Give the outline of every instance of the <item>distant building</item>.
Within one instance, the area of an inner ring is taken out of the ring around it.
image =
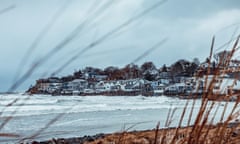
[[[85,88],[86,90],[88,83],[86,80],[82,79],[75,79],[75,80],[68,82],[64,84],[64,90],[62,91],[67,92],[72,91],[73,93],[78,94],[83,93],[84,91]]]

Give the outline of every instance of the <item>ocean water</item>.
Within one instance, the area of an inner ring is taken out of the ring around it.
[[[177,126],[184,107],[187,101],[185,100],[172,97],[161,96],[157,97],[131,96],[57,96],[35,95],[31,96],[18,94],[12,95],[0,95],[0,110],[1,114],[0,119],[0,124],[3,124],[6,119],[10,116],[12,117],[0,131],[2,133],[11,133],[21,135],[17,138],[0,137],[0,143],[9,143],[18,141],[19,139],[28,138],[37,133],[38,133],[33,139],[36,140],[45,140],[53,138],[64,138],[88,135],[93,135],[99,133],[106,133],[117,132],[128,129],[130,130],[138,130],[151,129],[155,128],[157,123],[160,122],[160,127],[164,127],[169,109],[176,109],[171,126],[172,127]],[[218,109],[215,121],[216,123],[219,119],[224,107],[223,108],[224,102],[216,104],[215,110]],[[201,100],[197,99],[195,104],[192,121],[193,122],[201,104]],[[193,102],[191,99],[183,121],[183,125],[187,124],[189,113]],[[58,116],[57,120],[52,123],[46,129],[45,127],[49,122]],[[229,113],[234,103],[230,103],[226,113]],[[7,106],[11,103],[17,99],[12,106]],[[39,133],[42,128],[44,130]]]

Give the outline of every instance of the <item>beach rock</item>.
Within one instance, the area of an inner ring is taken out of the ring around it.
[[[97,134],[93,136],[88,136],[86,135],[82,137],[68,138],[65,139],[65,138],[54,139],[54,137],[52,140],[40,142],[34,141],[30,144],[84,144],[84,142],[91,142],[101,138],[104,138],[105,134],[101,133],[99,134]]]

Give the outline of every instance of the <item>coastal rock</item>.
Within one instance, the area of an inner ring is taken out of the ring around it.
[[[52,140],[40,142],[34,141],[30,144],[84,144],[86,142],[91,142],[96,140],[97,139],[104,138],[105,134],[99,133],[101,134],[97,134],[93,136],[87,136],[87,135],[82,137],[66,138],[67,139],[63,138],[55,139],[53,138]]]

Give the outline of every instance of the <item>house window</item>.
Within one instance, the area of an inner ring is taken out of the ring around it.
[[[220,89],[220,87],[218,86],[214,86],[214,89]]]

